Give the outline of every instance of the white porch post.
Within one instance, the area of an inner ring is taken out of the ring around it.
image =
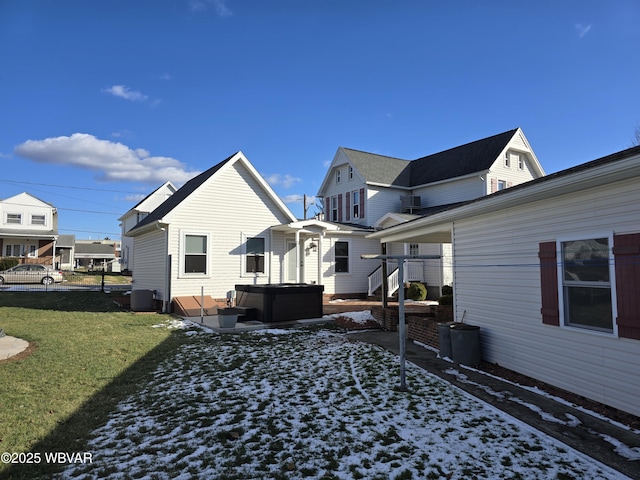
[[[323,244],[322,239],[323,241],[324,233],[320,232],[318,236],[318,248],[317,259],[318,263],[317,282],[318,285],[322,285],[322,269],[323,261],[322,263],[323,248]]]
[[[295,251],[295,260],[296,264],[295,273],[296,271],[295,278],[295,283],[300,283],[301,274],[300,269],[301,269],[300,260],[301,249],[300,240],[300,230],[296,230],[295,235],[295,242],[296,246]]]

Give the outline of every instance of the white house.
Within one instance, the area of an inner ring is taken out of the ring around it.
[[[39,199],[28,193],[24,192],[1,201],[0,202],[0,255],[6,257],[17,257],[21,263],[36,263],[55,266],[55,244],[58,237],[58,219],[56,207]]]
[[[370,235],[381,242],[426,243],[448,241],[452,244],[454,284],[454,313],[456,320],[480,326],[482,356],[486,360],[583,396],[636,415],[640,414],[640,276],[640,148],[636,147],[438,212]]]
[[[263,284],[283,282],[285,277],[285,254],[287,247],[285,236],[280,232],[272,230],[271,226],[296,222],[296,218],[242,153],[238,152],[187,182],[125,234],[134,240],[135,266],[133,273],[133,289],[153,290],[157,299],[161,300],[166,308],[175,297],[199,295],[202,288],[204,294],[218,300],[225,299],[228,291],[233,291],[236,284]]]
[[[453,204],[477,198],[543,176],[544,172],[523,131],[519,128],[414,160],[406,160],[339,147],[319,190],[318,196],[324,199],[324,217],[327,222],[363,229],[384,229],[439,210]],[[397,242],[388,244],[387,254],[441,255],[442,260],[410,261],[405,269],[409,280],[419,280],[427,283],[430,297],[437,298],[443,285],[451,285],[450,246],[443,242],[436,244],[423,244],[411,242]],[[336,294],[371,293],[382,284],[381,271],[365,268],[335,283],[333,291],[329,285],[325,290]],[[380,249],[365,238],[354,236],[350,242],[353,252],[378,253]],[[389,294],[393,293],[398,285],[397,273],[392,266],[389,281]],[[330,281],[331,270],[327,270],[326,280]]]
[[[145,197],[133,207],[123,215],[119,219],[122,232],[122,240],[120,262],[121,271],[132,272],[134,259],[133,250],[133,237],[127,237],[126,233],[134,227],[150,213],[174,193],[177,189],[169,180]]]

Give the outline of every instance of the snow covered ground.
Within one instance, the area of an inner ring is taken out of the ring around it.
[[[232,335],[219,335],[206,330],[191,331],[191,341],[156,369],[153,380],[132,397],[122,402],[107,424],[94,432],[89,449],[93,454],[93,464],[68,466],[62,478],[255,479],[330,479],[488,478],[612,479],[627,478],[409,363],[407,367],[408,392],[398,391],[398,357],[378,347],[349,341],[345,336],[324,327],[292,330],[264,330]]]

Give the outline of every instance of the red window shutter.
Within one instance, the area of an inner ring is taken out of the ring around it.
[[[491,178],[491,193],[495,193],[497,190],[497,179],[495,178]]]
[[[361,187],[359,197],[360,204],[359,209],[359,218],[363,219],[365,216],[365,189]]]
[[[350,192],[346,192],[345,196],[346,204],[346,221],[349,221],[350,219],[350,210],[351,206],[350,197]]]
[[[640,297],[638,290],[640,283],[640,234],[624,234],[622,235],[614,235],[614,245],[613,250],[614,258],[616,290],[618,336],[640,340]]]
[[[506,187],[509,188],[513,186],[513,185],[512,181],[507,181],[506,183]]]
[[[540,273],[541,279],[541,286],[542,306],[541,311],[543,324],[559,326],[558,278],[557,273],[558,264],[557,260],[556,241],[551,242],[544,242],[539,244]]]
[[[342,199],[343,195],[342,194],[338,194],[338,222],[342,222],[343,216],[343,206]]]

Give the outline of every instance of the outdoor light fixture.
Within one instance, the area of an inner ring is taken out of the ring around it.
[[[317,244],[312,242],[307,248],[307,251],[317,252]]]

